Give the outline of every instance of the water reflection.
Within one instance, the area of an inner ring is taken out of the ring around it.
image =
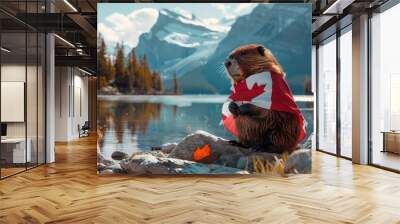
[[[99,99],[98,124],[100,137],[99,142],[100,151],[106,156],[109,157],[113,151],[117,150],[129,153],[141,150],[148,150],[153,146],[157,146],[167,142],[177,142],[187,135],[198,130],[203,130],[224,138],[233,139],[233,136],[220,125],[221,117],[221,109],[222,103],[208,101],[202,102],[196,101],[190,104],[179,104],[179,99],[177,104],[158,102],[139,102],[135,100],[117,100]],[[308,134],[312,132],[313,111],[312,108],[303,108],[302,112],[308,123],[307,130]],[[308,107],[307,103],[299,103],[299,107]]]

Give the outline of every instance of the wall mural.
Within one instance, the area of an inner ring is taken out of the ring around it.
[[[313,131],[313,100],[311,84],[311,4],[217,3],[198,3],[194,4],[172,3],[99,3],[98,8],[98,160],[97,170],[99,174],[157,175],[164,174],[270,174],[287,175],[311,172],[311,135]]]

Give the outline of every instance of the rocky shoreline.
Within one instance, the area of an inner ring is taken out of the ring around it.
[[[232,145],[226,140],[203,131],[199,131],[185,137],[180,143],[168,143],[156,148],[155,150],[138,152],[131,155],[118,151],[113,152],[112,159],[107,159],[98,152],[97,170],[99,174],[159,175],[172,174],[231,174],[276,173],[282,175],[294,173],[306,174],[311,172],[311,150],[307,149],[301,149],[296,151],[289,155],[283,155],[271,153],[259,152],[254,152],[250,149]],[[200,161],[195,161],[193,156],[196,150],[204,146],[208,145],[211,150],[208,160]]]

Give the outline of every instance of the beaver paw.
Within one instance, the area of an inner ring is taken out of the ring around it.
[[[239,115],[239,107],[235,102],[231,102],[228,107],[229,111],[235,116]]]
[[[239,106],[238,110],[238,114],[241,115],[246,115],[250,116],[253,115],[254,109],[254,105],[247,103],[248,104],[243,104]]]
[[[248,147],[239,142],[235,140],[229,140],[228,143],[233,146],[245,148],[249,148]]]
[[[250,148],[255,152],[263,152],[272,153],[281,154],[282,152],[283,151],[279,150],[276,148],[270,145],[258,144],[256,145],[254,145]]]

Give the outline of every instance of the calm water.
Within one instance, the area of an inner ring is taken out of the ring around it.
[[[198,130],[204,130],[218,136],[233,140],[233,136],[220,125],[222,103],[226,100],[227,96],[214,95],[208,96],[200,96],[186,95],[184,96],[99,96],[98,100],[99,106],[98,121],[100,130],[103,134],[103,138],[99,140],[100,150],[105,156],[109,157],[113,151],[117,150],[129,153],[142,150],[148,150],[153,146],[158,146],[168,142],[177,142],[185,136]],[[311,100],[306,97],[295,97],[300,100],[297,102],[304,116],[308,123],[307,130],[307,134],[312,133],[313,121],[313,115],[312,102],[304,102]]]

